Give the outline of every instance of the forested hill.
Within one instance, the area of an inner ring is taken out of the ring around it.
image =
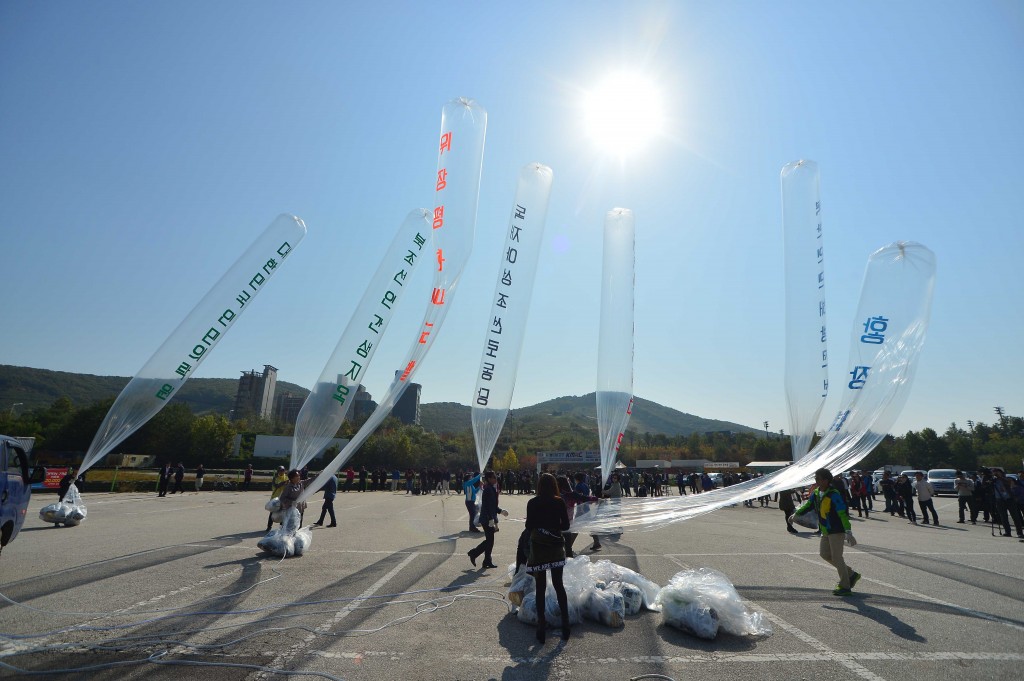
[[[45,408],[61,397],[67,397],[78,409],[117,396],[130,379],[125,377],[103,376],[0,365],[0,408],[22,412]],[[596,400],[594,392],[583,396],[564,396],[527,407],[513,410],[505,426],[506,430],[517,427],[535,434],[575,431],[596,433]],[[715,431],[760,432],[756,429],[730,422],[702,418],[636,397],[628,430],[634,433],[663,434],[670,437]],[[238,380],[229,378],[194,378],[189,380],[175,396],[175,402],[185,403],[195,414],[216,413],[227,416],[233,407]],[[470,407],[452,402],[421,404],[421,424],[426,430],[438,433],[459,433],[471,429]],[[304,397],[310,392],[301,386],[278,380],[277,391]]]
[[[104,376],[0,365],[0,408],[13,409],[16,404],[19,412],[47,407],[60,397],[67,397],[77,407],[82,408],[103,400],[116,397],[131,379],[126,377]],[[186,403],[195,414],[218,413],[227,416],[233,407],[238,385],[238,379],[220,378],[191,378],[174,397],[175,402]],[[277,395],[287,392],[304,398],[310,391],[297,385],[278,380],[276,384]]]
[[[505,425],[506,432],[517,425],[534,433],[543,431],[596,430],[596,394],[591,393],[581,396],[564,396],[512,411]],[[636,433],[659,433],[670,437],[718,431],[747,432],[761,432],[757,429],[730,422],[703,418],[689,414],[637,397],[627,429]],[[451,402],[421,404],[420,421],[425,430],[441,433],[457,433],[471,428],[471,407]]]

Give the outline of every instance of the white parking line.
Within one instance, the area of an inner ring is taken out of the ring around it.
[[[920,653],[884,652],[840,652],[833,651],[813,653],[713,653],[672,656],[657,656],[588,657],[559,655],[558,660],[572,667],[583,665],[632,664],[676,664],[709,663],[746,664],[851,661],[950,661],[1015,662],[1024,661],[1024,654],[1013,653],[965,652],[924,652]],[[495,665],[520,664],[544,664],[549,659],[537,657],[502,656],[482,656],[466,654],[459,657],[457,661]],[[346,653],[314,652],[318,656],[337,659],[368,658],[372,656],[382,658],[398,659],[402,652]]]
[[[873,583],[896,591],[915,598],[960,611],[968,615],[1003,625],[1015,630],[1024,631],[1024,627],[991,615],[910,590],[866,576],[861,576],[862,581]],[[823,568],[834,571],[832,566],[819,560],[810,560],[794,553],[793,557]],[[852,552],[859,556],[871,554],[865,552]],[[976,587],[983,590],[983,587]]]
[[[394,568],[382,577],[359,596],[350,602],[330,619],[320,625],[310,634],[283,653],[278,655],[268,666],[274,669],[280,669],[292,659],[303,652],[312,642],[322,634],[326,633],[378,591],[420,554],[413,552]],[[257,679],[267,679],[267,672],[260,672],[250,678]]]

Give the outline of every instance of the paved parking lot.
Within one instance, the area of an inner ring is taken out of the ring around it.
[[[420,497],[378,492],[338,494],[339,529],[317,528],[307,555],[281,561],[255,548],[266,524],[265,493],[208,492],[159,498],[154,494],[88,494],[89,518],[77,528],[54,528],[38,521],[38,509],[53,497],[34,496],[25,529],[0,560],[0,632],[0,664],[50,673],[53,678],[124,679],[284,679],[277,669],[345,679],[629,679],[652,673],[675,679],[858,679],[949,678],[1020,679],[1024,651],[1024,543],[991,535],[988,525],[956,525],[955,499],[944,497],[936,503],[943,527],[914,527],[886,515],[854,523],[860,546],[847,550],[847,562],[864,575],[853,598],[832,597],[835,571],[818,557],[815,537],[787,535],[779,509],[733,507],[652,532],[630,532],[592,557],[620,562],[662,585],[685,567],[709,566],[725,572],[751,606],[765,613],[775,629],[772,636],[754,641],[723,635],[713,642],[698,640],[662,624],[659,613],[641,612],[616,631],[590,621],[574,627],[572,638],[563,645],[554,634],[543,647],[534,642],[532,629],[517,620],[505,598],[505,572],[473,569],[465,554],[481,537],[467,533],[464,503],[459,495]],[[503,567],[512,561],[527,497],[502,495],[501,504],[512,513],[497,536],[495,561]],[[305,516],[309,523],[319,511],[319,494]]]

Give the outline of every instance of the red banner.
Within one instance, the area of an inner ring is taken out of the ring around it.
[[[47,489],[58,489],[61,481],[68,471],[68,467],[47,467],[45,477],[43,483],[43,487]]]

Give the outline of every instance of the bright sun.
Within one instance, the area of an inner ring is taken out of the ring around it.
[[[607,152],[623,155],[641,148],[664,131],[664,113],[660,93],[652,81],[639,73],[620,71],[610,75],[596,88],[586,94],[584,105],[585,124],[588,134]]]

